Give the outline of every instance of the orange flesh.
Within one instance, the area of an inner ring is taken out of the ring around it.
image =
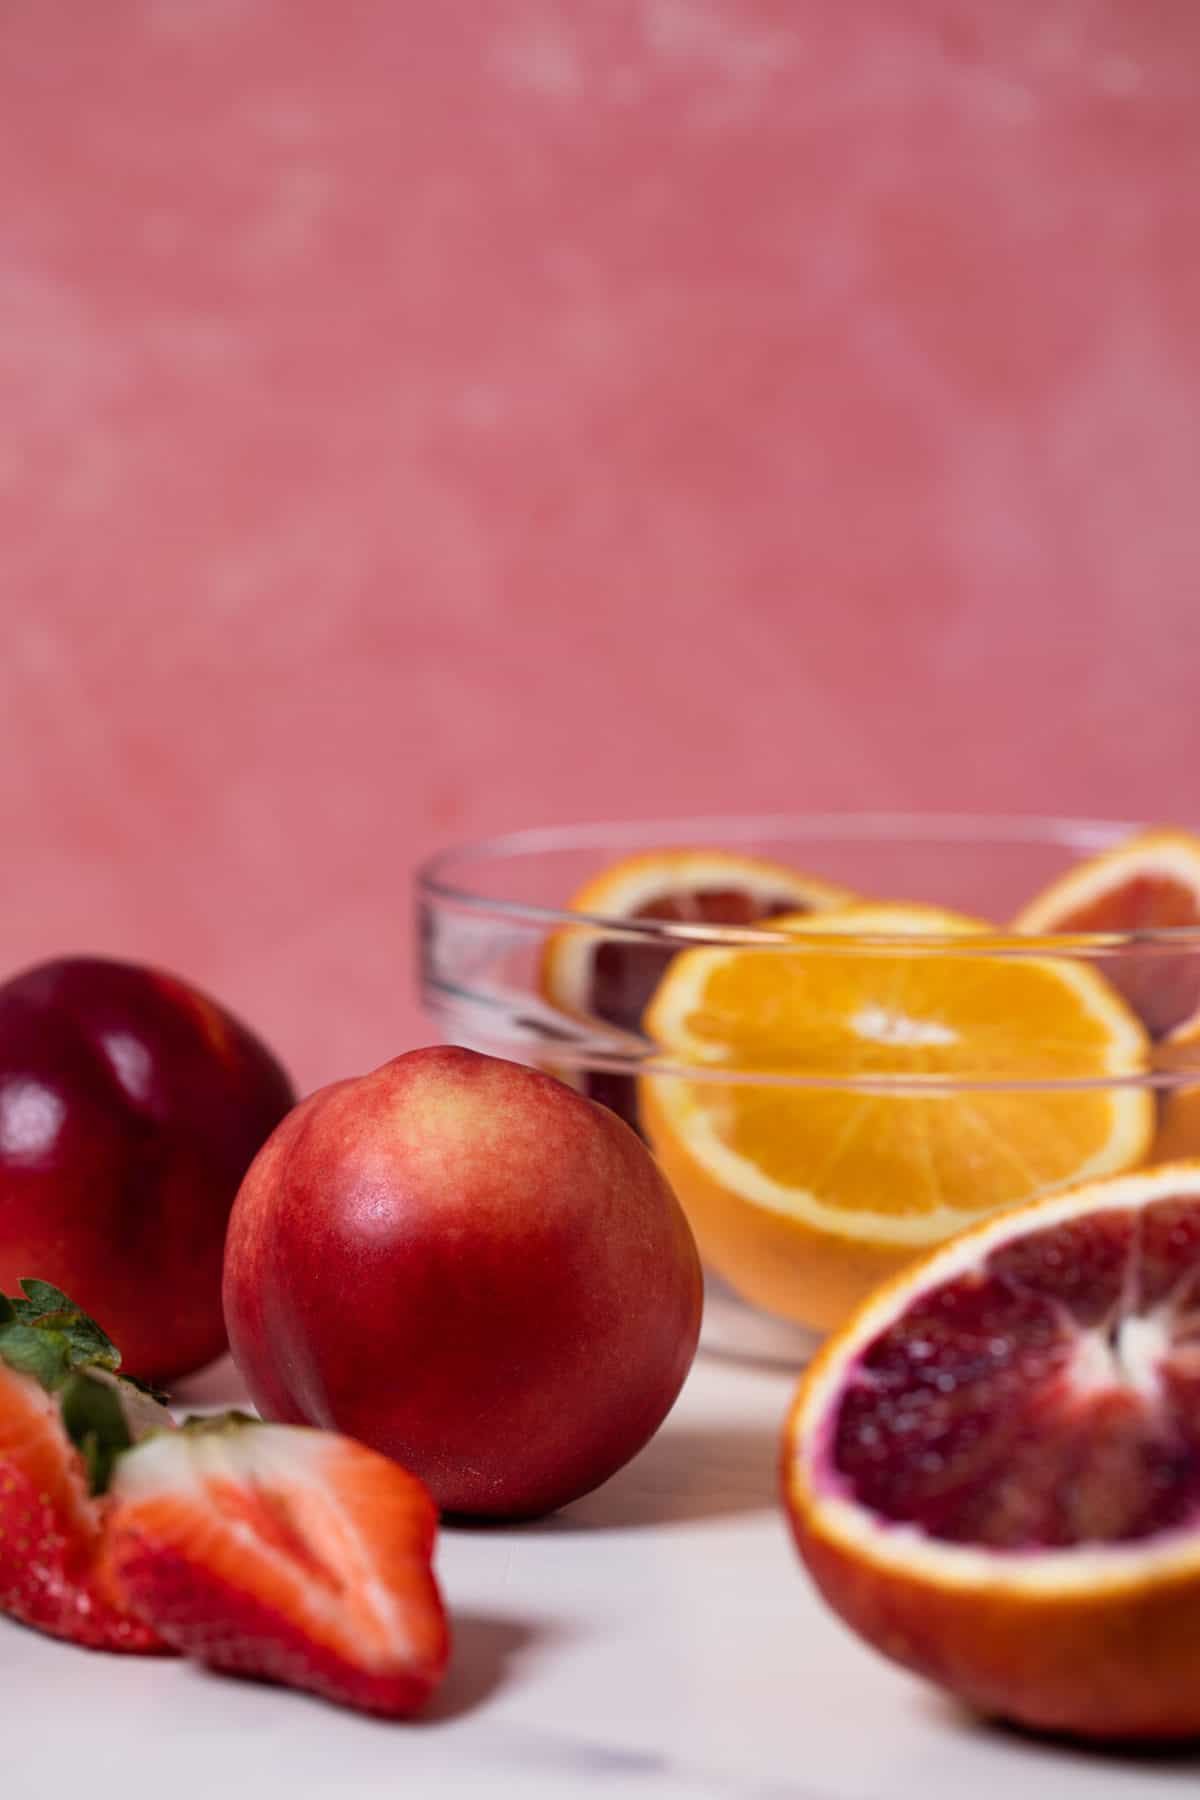
[[[599,944],[594,952],[587,1009],[604,1020],[635,1031],[640,1028],[642,1016],[674,952],[660,945],[613,941]],[[630,916],[635,920],[652,920],[730,926],[745,926],[786,913],[806,910],[785,899],[761,907],[749,895],[731,890],[714,890],[665,896],[638,909]]]
[[[596,1017],[630,1031],[640,1031],[643,1014],[675,952],[659,944],[609,941],[599,943],[592,955],[586,1010]],[[785,914],[809,910],[784,897],[763,906],[745,892],[729,889],[715,889],[665,895],[630,914],[633,919],[697,923],[725,926],[746,926]],[[585,1076],[585,1092],[636,1127],[638,1116],[635,1082],[630,1076],[594,1071]]]

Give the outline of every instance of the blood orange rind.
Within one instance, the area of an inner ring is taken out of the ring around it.
[[[562,927],[548,938],[542,954],[540,987],[544,998],[561,1011],[576,1018],[593,1017],[587,999],[591,965],[604,926],[610,932],[620,923],[655,917],[647,909],[710,891],[747,895],[756,920],[785,904],[792,910],[822,911],[850,904],[857,898],[847,889],[770,860],[713,849],[698,848],[686,850],[653,850],[631,856],[595,875],[572,895],[565,910],[587,916],[592,923]],[[671,924],[682,940],[693,927],[697,936],[710,936],[715,926],[722,932],[736,933],[737,926],[705,919],[698,908],[695,920],[676,918]]]
[[[1078,1187],[978,1225],[879,1288],[824,1347],[803,1379],[785,1427],[782,1451],[782,1488],[798,1549],[823,1596],[847,1623],[883,1654],[946,1687],[977,1708],[1036,1728],[1108,1739],[1181,1739],[1200,1735],[1200,1510],[1176,1526],[1126,1541],[1016,1548],[950,1541],[866,1506],[834,1457],[842,1410],[869,1355],[925,1300],[932,1305],[955,1281],[982,1275],[989,1256],[1045,1232],[1110,1215],[1145,1219],[1154,1203],[1194,1199],[1197,1229],[1189,1239],[1192,1275],[1200,1268],[1200,1160],[1189,1160]],[[1134,1342],[1128,1382],[1135,1393],[1149,1381],[1152,1357],[1145,1331]],[[1194,1357],[1190,1325],[1197,1288],[1189,1282],[1185,1355]],[[1152,1316],[1122,1314],[1163,1335]],[[1095,1365],[1084,1358],[1085,1379],[1097,1380]],[[914,1438],[912,1455],[928,1454]]]
[[[1198,923],[1200,923],[1200,835],[1172,828],[1162,827],[1138,833],[1113,847],[1078,862],[1044,888],[1020,910],[1014,921],[1015,931],[1041,934],[1088,929],[1067,923],[1074,914],[1110,898],[1131,879],[1139,875],[1158,876],[1196,894]],[[1116,925],[1115,930],[1135,928]]]
[[[1140,1012],[1152,1036],[1169,1042],[1186,1041],[1200,1033],[1200,836],[1172,828],[1158,828],[1137,834],[1106,851],[1075,864],[1025,905],[1014,920],[1013,929],[1022,934],[1062,935],[1084,945],[1090,938],[1108,939],[1100,964]]]

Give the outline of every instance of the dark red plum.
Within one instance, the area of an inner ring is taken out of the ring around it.
[[[225,1348],[220,1287],[225,1230],[238,1185],[259,1147],[293,1104],[292,1084],[272,1054],[245,1026],[215,1002],[174,976],[116,960],[78,957],[35,966],[0,986],[0,1291],[15,1292],[20,1278],[34,1276],[58,1285],[103,1325],[122,1348],[128,1373],[166,1382],[206,1365]]]

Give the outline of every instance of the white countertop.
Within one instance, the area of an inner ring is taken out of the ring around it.
[[[793,1384],[789,1375],[702,1354],[678,1406],[652,1445],[601,1490],[542,1524],[443,1532],[438,1564],[457,1637],[451,1673],[427,1717],[412,1725],[379,1724],[296,1694],[210,1676],[184,1664],[88,1655],[0,1623],[5,1787],[137,1800],[216,1800],[223,1795],[351,1795],[403,1800],[516,1796],[523,1800],[893,1800],[1011,1800],[1016,1793],[1059,1800],[1134,1800],[1196,1792],[1200,1756],[1142,1760],[1045,1745],[981,1724],[860,1646],[818,1602],[792,1550],[775,1498],[776,1436]],[[231,1403],[240,1398],[229,1364],[192,1384],[190,1403]]]

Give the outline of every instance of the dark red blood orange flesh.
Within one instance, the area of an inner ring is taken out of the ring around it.
[[[981,1264],[922,1296],[860,1354],[834,1420],[829,1451],[832,1478],[872,1512],[943,1541],[1012,1551],[1131,1541],[1200,1521],[1200,1198],[1165,1198],[1139,1211],[1113,1210],[1048,1227],[995,1249]]]

